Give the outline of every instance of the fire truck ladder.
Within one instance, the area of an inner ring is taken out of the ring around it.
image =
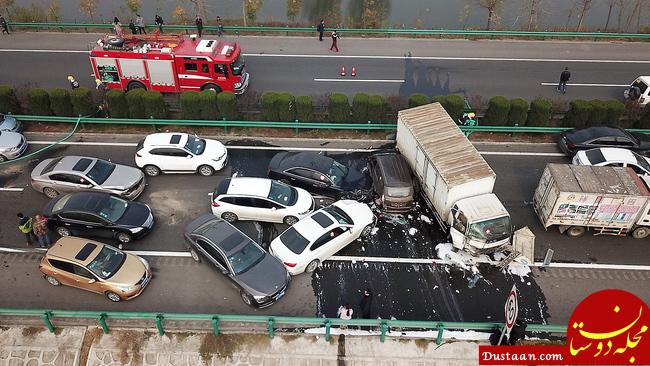
[[[600,227],[595,229],[597,230],[596,231],[595,235],[602,235],[621,236],[627,236],[628,232],[628,229],[624,228],[601,227]]]

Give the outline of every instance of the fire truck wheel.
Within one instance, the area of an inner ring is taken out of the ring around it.
[[[128,84],[127,88],[127,92],[128,91],[136,89],[146,89],[145,85],[140,82],[136,81],[132,81]]]
[[[118,47],[122,47],[125,41],[123,38],[119,37],[117,38],[111,38],[108,40],[108,44],[112,46]]]
[[[217,85],[210,83],[211,84],[207,84],[202,87],[202,90],[211,90],[216,92],[217,93],[221,92],[222,90]]]

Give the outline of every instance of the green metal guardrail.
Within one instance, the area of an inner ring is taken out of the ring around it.
[[[436,344],[442,344],[444,330],[467,330],[490,331],[503,328],[504,323],[482,322],[446,322],[376,319],[360,319],[344,320],[337,318],[319,318],[275,316],[221,314],[162,313],[132,312],[107,312],[85,311],[20,309],[0,309],[0,316],[40,317],[50,332],[55,332],[55,327],[52,322],[52,318],[77,318],[96,319],[105,334],[110,332],[108,320],[113,319],[153,320],[160,336],[165,335],[164,320],[191,321],[200,321],[211,322],[214,335],[218,336],[220,332],[220,323],[227,322],[266,323],[269,337],[274,338],[276,324],[282,324],[300,326],[310,326],[325,327],[326,341],[331,340],[331,326],[357,326],[378,327],[380,331],[380,338],[383,343],[390,328],[437,330]],[[527,331],[546,333],[566,333],[567,325],[527,324]]]
[[[389,28],[382,29],[360,28],[342,28],[336,32],[352,34],[412,35],[447,36],[482,37],[513,37],[536,38],[584,38],[605,39],[618,38],[641,39],[650,39],[650,34],[636,33],[613,33],[591,32],[544,32],[522,31],[474,30],[434,29],[411,29]],[[57,29],[61,30],[68,29],[105,29],[109,30],[113,28],[112,24],[73,23],[17,22],[11,22],[9,27],[41,29]],[[316,33],[315,27],[264,26],[223,26],[224,31],[238,34],[242,32],[257,32]],[[163,30],[177,30],[189,32],[196,32],[196,27],[192,25],[164,25]],[[204,32],[217,30],[217,26],[205,25]],[[158,27],[154,25],[148,25],[152,29]]]

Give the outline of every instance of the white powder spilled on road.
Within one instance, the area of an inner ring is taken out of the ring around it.
[[[423,221],[428,224],[431,224],[432,222],[430,218],[424,215],[420,215],[419,219],[422,221]]]
[[[461,251],[454,251],[452,243],[442,243],[435,246],[437,256],[448,264],[470,271],[475,274],[479,273],[477,265],[479,263],[484,263],[489,262],[489,258],[485,255],[475,256],[467,252]]]
[[[371,231],[371,235],[375,235],[379,230],[379,228],[378,227],[374,227]]]
[[[408,229],[410,230],[408,231],[409,235],[414,236],[418,231],[418,229],[412,227]]]

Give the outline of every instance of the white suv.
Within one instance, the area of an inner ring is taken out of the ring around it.
[[[149,135],[138,143],[135,156],[136,165],[143,170],[149,176],[158,176],[161,172],[168,173],[192,173],[197,172],[204,176],[210,176],[216,171],[223,169],[227,163],[227,151],[224,145],[217,140],[204,139],[184,133],[157,133]]]
[[[275,180],[264,178],[232,177],[221,181],[210,197],[213,214],[229,222],[234,222],[238,220],[253,220],[267,222],[284,223],[288,225],[292,225],[313,211],[315,204],[313,198],[306,190],[290,186]]]

